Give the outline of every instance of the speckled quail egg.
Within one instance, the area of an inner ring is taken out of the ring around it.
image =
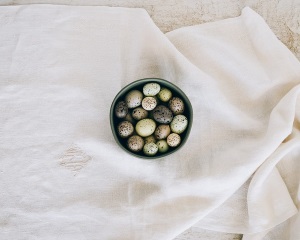
[[[155,97],[145,97],[142,101],[142,106],[145,110],[150,111],[154,109],[157,105],[157,101]]]
[[[153,117],[157,122],[165,124],[171,122],[173,118],[173,115],[170,109],[162,105],[158,105],[153,111]]]
[[[143,98],[143,94],[138,90],[133,90],[129,92],[125,97],[125,101],[129,109],[130,108],[134,108],[140,106]]]
[[[168,151],[169,149],[169,145],[168,145],[166,140],[160,140],[155,144],[158,146],[158,150],[160,153],[164,153]]]
[[[150,136],[154,132],[156,128],[156,124],[154,120],[147,118],[145,119],[141,119],[143,120],[138,121],[135,127],[135,129],[138,135],[145,137]]]
[[[176,115],[181,114],[183,113],[185,108],[184,103],[181,99],[177,97],[173,97],[169,102],[168,107],[169,105],[170,110]]]
[[[172,132],[179,134],[183,132],[184,132],[188,125],[188,119],[183,115],[176,115],[173,119],[170,125]]]
[[[159,84],[157,83],[148,83],[146,84],[145,84],[143,88],[143,92],[145,96],[154,96],[160,92],[160,88],[161,89]]]
[[[169,89],[165,88],[161,88],[161,89],[157,96],[161,101],[166,102],[170,100],[172,96],[172,93]]]
[[[134,135],[130,137],[129,138],[127,141],[127,145],[130,150],[134,152],[138,152],[142,150],[144,145],[144,141],[143,138],[137,135]]]
[[[134,128],[132,124],[128,121],[123,121],[119,123],[118,128],[118,133],[120,137],[125,138],[126,138],[133,134]]]
[[[151,135],[149,136],[145,138],[144,137],[144,141],[145,145],[146,143],[150,143],[151,142],[156,143],[156,137],[155,139],[154,135]]]
[[[171,147],[176,147],[180,144],[181,140],[180,134],[179,136],[177,133],[171,133],[167,138],[167,144]]]
[[[142,107],[139,107],[135,108],[132,112],[132,117],[136,120],[140,120],[146,118],[147,118],[148,114],[148,112],[144,109]]]
[[[156,129],[154,133],[155,137],[160,140],[160,139],[164,139],[168,137],[167,136],[170,134],[171,130],[169,125],[163,124],[164,125],[159,125]]]
[[[117,103],[115,107],[115,113],[116,117],[120,118],[124,118],[128,113],[128,108],[125,102],[126,101],[121,101]]]
[[[154,143],[148,143],[144,145],[143,150],[144,154],[148,156],[154,156],[158,151],[158,146]]]

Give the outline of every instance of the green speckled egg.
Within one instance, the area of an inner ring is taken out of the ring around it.
[[[164,153],[168,151],[169,149],[169,145],[168,145],[166,140],[160,140],[155,144],[158,146],[158,150],[160,153]]]
[[[143,150],[144,154],[148,156],[154,156],[158,151],[158,146],[154,143],[148,143],[144,145]]]
[[[157,83],[148,83],[146,84],[145,84],[143,88],[143,92],[145,96],[154,96],[160,92],[160,88],[161,89],[159,84]]]
[[[145,137],[149,136],[154,133],[154,132],[156,128],[156,124],[154,120],[147,118],[139,121],[136,125],[135,129],[138,135],[142,136],[140,137]]]
[[[169,89],[165,88],[161,88],[161,89],[157,96],[161,101],[166,102],[170,100],[172,96],[172,93]]]
[[[133,90],[129,92],[125,97],[125,101],[129,109],[130,108],[134,108],[140,106],[143,98],[143,94],[138,90]]]
[[[172,132],[179,134],[183,132],[184,132],[188,125],[188,119],[183,115],[176,115],[173,119],[170,125]]]

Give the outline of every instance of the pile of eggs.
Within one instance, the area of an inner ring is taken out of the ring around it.
[[[126,147],[131,151],[135,153],[142,152],[147,156],[154,156],[159,153],[167,153],[171,148],[175,148],[181,144],[181,134],[187,129],[188,123],[188,119],[184,114],[185,108],[185,104],[183,100],[172,93],[168,88],[162,87],[158,83],[152,82],[151,83],[147,83],[140,89],[135,89],[128,92],[123,99],[120,99],[116,104],[114,110],[114,114],[118,120],[118,124],[116,126],[116,131],[120,138],[124,139],[126,142]]]

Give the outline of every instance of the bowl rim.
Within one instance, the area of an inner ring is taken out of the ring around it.
[[[128,154],[135,157],[150,160],[165,157],[174,153],[181,149],[186,142],[189,136],[190,132],[192,128],[193,118],[193,110],[192,105],[189,99],[183,91],[177,86],[173,83],[167,80],[160,78],[155,78],[157,77],[153,78],[144,78],[136,80],[128,84],[122,88],[121,89],[116,95],[113,100],[110,107],[110,125],[112,133],[113,136],[117,144]],[[185,137],[181,142],[179,146],[174,150],[166,153],[152,156],[140,155],[135,153],[131,151],[121,144],[117,136],[117,133],[115,129],[114,122],[114,108],[117,102],[121,95],[122,95],[130,90],[131,90],[132,86],[138,84],[148,83],[151,81],[158,83],[161,83],[166,85],[167,88],[169,84],[172,88],[174,88],[178,92],[179,92],[182,97],[184,101],[188,106],[189,112],[188,126],[186,130]]]

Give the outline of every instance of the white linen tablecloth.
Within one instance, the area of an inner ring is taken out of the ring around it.
[[[268,230],[285,221],[289,226],[289,239],[299,239],[299,171],[300,143],[299,139],[300,116],[298,95],[300,90],[300,66],[298,61],[274,35],[261,17],[249,8],[245,8],[240,17],[178,29],[164,35],[155,25],[145,10],[120,8],[46,5],[0,6],[0,239],[45,239],[80,240],[84,239],[161,240],[172,239],[192,225],[212,230],[245,234],[243,239],[262,239]],[[109,107],[116,93],[129,82],[146,77],[157,77],[166,79],[178,85],[188,96],[193,106],[194,116],[192,131],[186,145],[179,151],[163,159],[147,161],[127,155],[114,141],[109,124]],[[247,201],[242,201],[236,191],[248,181],[249,185],[247,192]]]

